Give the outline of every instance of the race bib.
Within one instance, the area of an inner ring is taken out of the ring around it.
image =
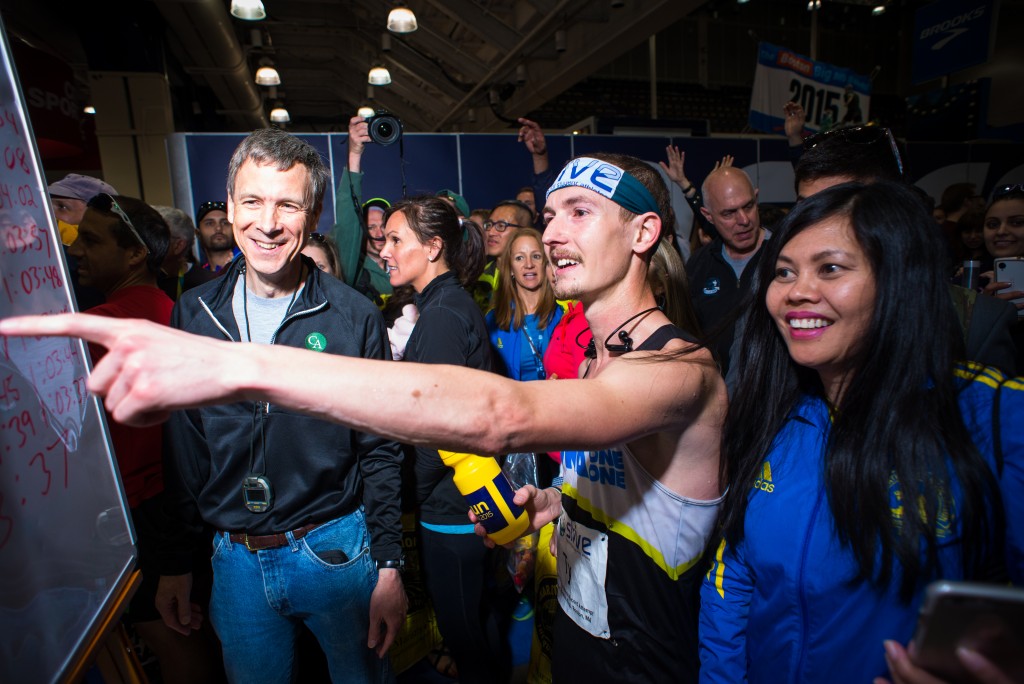
[[[561,608],[581,628],[596,637],[607,639],[611,636],[608,621],[608,603],[605,589],[608,549],[608,536],[572,520],[563,512],[559,519],[557,533],[558,600]]]

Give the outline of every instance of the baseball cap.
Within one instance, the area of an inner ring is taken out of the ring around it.
[[[461,195],[449,189],[441,189],[436,194],[437,197],[445,198],[451,200],[455,205],[455,207],[461,216],[469,218],[471,211],[469,205],[465,198]]]
[[[386,212],[391,206],[390,202],[383,198],[377,197],[365,201],[362,205],[362,214],[365,221],[368,217],[368,213],[370,209],[376,208]]]
[[[97,178],[78,174],[68,174],[64,178],[49,185],[47,190],[51,196],[78,199],[86,202],[99,194],[104,193],[114,196],[119,194],[111,185]]]
[[[196,225],[198,226],[201,222],[204,216],[212,211],[221,211],[226,212],[226,202],[220,201],[208,201],[201,204],[196,214]]]

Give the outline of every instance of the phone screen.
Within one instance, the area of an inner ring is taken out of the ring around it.
[[[994,260],[994,277],[997,282],[1007,282],[1011,284],[1009,288],[1004,291],[1024,291],[1024,257],[1003,257]],[[1024,297],[1011,300],[1015,304],[1024,301]],[[1024,317],[1024,309],[1018,309],[1018,317]]]
[[[915,663],[936,675],[951,681],[969,680],[968,673],[956,655],[957,648],[964,647],[979,652],[999,667],[1015,681],[1024,676],[1024,590],[1001,586],[962,582],[938,582],[930,586],[920,617],[911,652]]]

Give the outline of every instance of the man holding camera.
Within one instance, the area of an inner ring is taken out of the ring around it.
[[[380,257],[380,249],[384,246],[383,221],[384,212],[389,205],[388,201],[377,197],[362,203],[362,184],[361,159],[366,143],[372,142],[367,121],[364,117],[356,115],[350,119],[348,131],[348,165],[343,171],[337,190],[337,214],[333,237],[338,245],[343,278],[346,283],[373,300],[377,299],[379,295],[389,295],[393,292],[384,262]]]

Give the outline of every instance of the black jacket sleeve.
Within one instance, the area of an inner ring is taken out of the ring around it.
[[[164,426],[163,448],[165,492],[163,513],[158,520],[160,551],[157,560],[162,575],[178,575],[192,572],[193,555],[202,543],[204,526],[197,501],[198,493],[209,474],[210,456],[199,411],[175,411]],[[171,322],[172,328],[181,329],[181,307],[175,306]]]
[[[556,177],[555,173],[550,166],[548,170],[538,174],[533,174],[532,179],[532,183],[535,201],[537,209],[536,214],[535,226],[539,231],[543,232],[544,228],[543,209],[546,201],[546,195],[548,190],[553,183]]]
[[[400,558],[402,552],[401,535],[401,471],[403,453],[399,443],[368,433],[356,432],[354,436],[360,471],[363,481],[363,501],[371,543],[371,556],[376,560],[387,560]],[[390,359],[390,347],[382,319],[378,316],[366,320],[365,346],[362,353],[365,358]]]

